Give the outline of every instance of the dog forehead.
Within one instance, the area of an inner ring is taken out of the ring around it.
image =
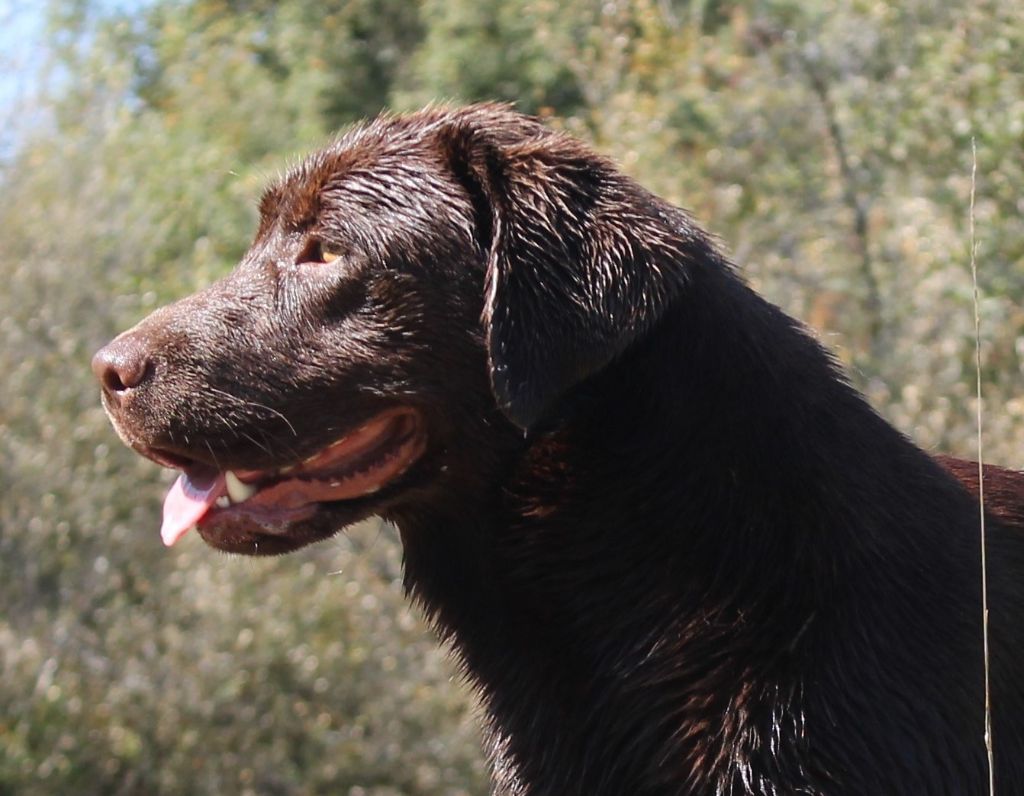
[[[323,192],[327,186],[341,181],[347,173],[371,170],[378,154],[363,141],[349,145],[339,141],[306,157],[265,189],[259,204],[261,229],[269,226],[278,219],[288,228],[301,230],[314,224],[320,214]]]
[[[404,182],[413,181],[418,190],[431,188],[431,168],[443,154],[444,133],[467,125],[499,136],[503,133],[516,137],[524,134],[522,129],[537,127],[536,122],[515,112],[510,106],[498,103],[483,103],[464,107],[431,106],[412,113],[394,115],[385,113],[372,120],[351,127],[326,146],[304,158],[266,189],[260,203],[261,231],[278,219],[293,229],[302,229],[316,222],[325,190],[351,185],[365,191],[401,190]]]
[[[351,197],[354,207],[362,197],[372,206],[374,197],[416,188],[424,188],[431,183],[429,175],[435,166],[428,149],[421,146],[423,137],[388,135],[386,129],[376,135],[348,133],[326,147],[309,155],[288,170],[265,190],[260,202],[261,232],[279,220],[287,229],[303,230],[315,224],[320,217],[326,194]]]

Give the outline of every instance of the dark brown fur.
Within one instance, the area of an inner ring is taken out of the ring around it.
[[[127,443],[164,463],[259,469],[301,458],[387,405],[414,405],[427,420],[428,452],[399,480],[372,497],[322,506],[314,518],[270,535],[244,525],[199,529],[212,546],[240,553],[281,553],[326,536],[370,513],[391,518],[402,532],[407,587],[453,646],[482,695],[492,733],[497,793],[525,796],[653,794],[982,794],[985,790],[979,549],[974,466],[948,458],[938,463],[885,423],[848,384],[828,354],[794,321],[750,290],[690,217],[642,189],[580,143],[500,106],[478,106],[377,119],[312,156],[266,192],[257,240],[236,271],[210,288],[153,315],[96,356],[108,407]],[[1024,792],[1024,478],[989,467],[989,544],[994,730],[999,792]],[[346,255],[330,266],[302,266],[303,252],[322,243]]]

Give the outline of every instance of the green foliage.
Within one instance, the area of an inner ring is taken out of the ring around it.
[[[1021,143],[1024,138],[1024,25],[1013,0],[969,4],[683,0],[592,3],[588,0],[156,1],[130,13],[82,0],[53,3],[42,88],[28,103],[1,113],[18,146],[0,151],[0,505],[0,793],[277,793],[444,794],[484,792],[485,773],[468,696],[448,661],[400,593],[398,540],[373,524],[286,559],[255,562],[214,555],[193,537],[170,555],[157,542],[158,510],[167,479],[117,442],[99,407],[87,362],[95,347],[154,307],[225,274],[247,245],[262,184],[291,159],[357,117],[443,98],[512,100],[589,139],[647,185],[686,207],[729,244],[754,286],[816,328],[851,368],[851,376],[889,418],[925,446],[969,455],[973,436],[973,318],[967,262],[972,137],[978,149],[977,219],[983,299],[988,458],[1019,467],[1024,443],[1022,387],[1024,258]]]
[[[433,101],[514,101],[522,111],[534,113],[558,108],[560,113],[570,113],[581,107],[582,99],[577,79],[565,61],[550,54],[567,48],[582,19],[565,12],[564,6],[556,1],[511,0],[501,3],[470,0],[424,0],[423,16],[426,35],[422,46],[413,57],[405,80],[395,87],[396,106],[412,108]]]

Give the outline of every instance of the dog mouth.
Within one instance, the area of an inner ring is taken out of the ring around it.
[[[323,504],[354,502],[373,496],[400,478],[426,449],[426,437],[419,411],[405,407],[383,411],[301,461],[274,469],[258,470],[222,470],[196,463],[189,463],[172,486],[164,501],[161,537],[165,545],[172,546],[194,528],[201,526],[206,537],[220,525],[233,528],[249,527],[254,534],[285,535],[289,527],[312,517]]]

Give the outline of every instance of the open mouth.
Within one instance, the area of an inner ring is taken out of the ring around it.
[[[354,500],[375,494],[401,476],[424,452],[426,442],[419,413],[409,407],[384,411],[302,461],[271,470],[222,470],[200,465],[188,465],[165,497],[161,534],[164,544],[171,547],[193,527],[227,521],[242,521],[267,533],[283,532],[290,524],[312,517],[319,504]]]

